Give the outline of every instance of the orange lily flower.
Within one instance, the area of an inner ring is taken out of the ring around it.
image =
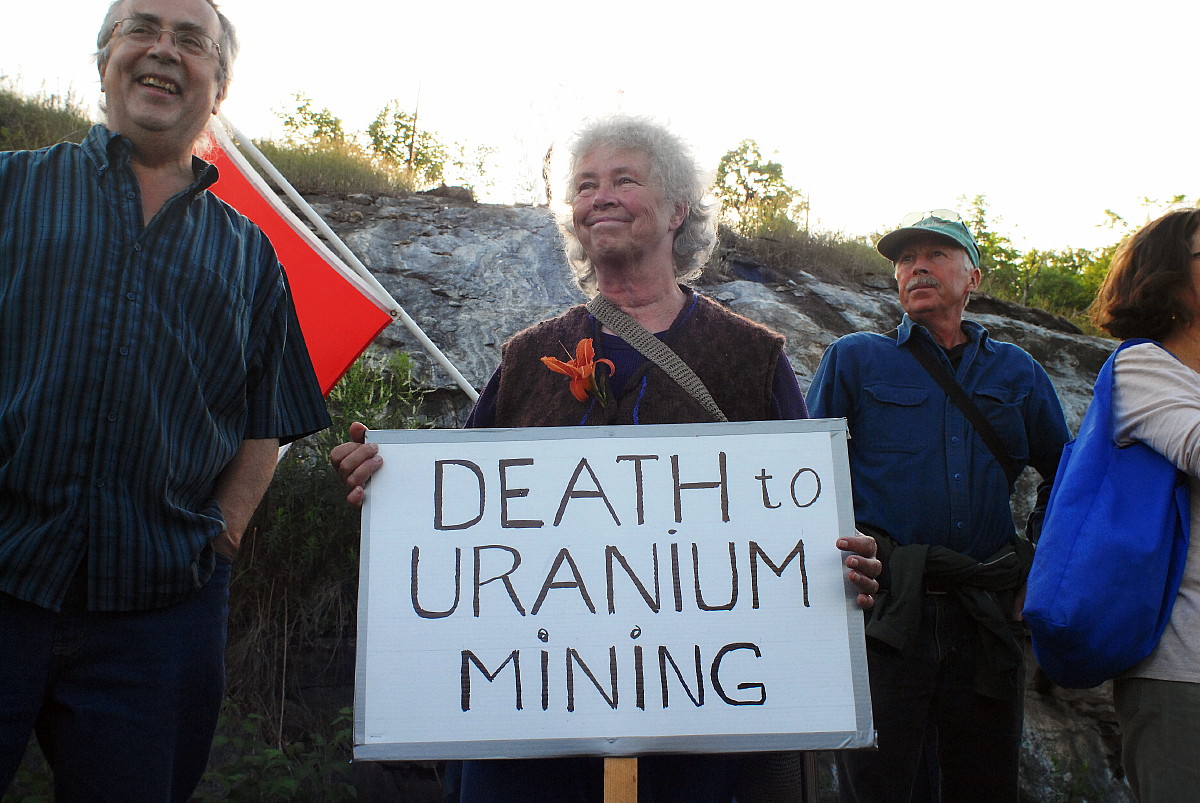
[[[604,400],[595,380],[595,370],[597,363],[606,363],[611,373],[615,371],[615,367],[611,360],[605,359],[595,360],[592,338],[583,338],[577,344],[575,358],[565,362],[553,357],[541,357],[541,361],[551,370],[570,377],[570,391],[578,401],[586,401],[589,394],[595,395],[603,404]]]

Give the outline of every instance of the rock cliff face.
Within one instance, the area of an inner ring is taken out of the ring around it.
[[[486,206],[429,194],[400,199],[365,197],[310,199],[346,242],[475,387],[481,389],[499,360],[501,344],[514,332],[583,300],[564,263],[554,223],[546,209]],[[742,277],[697,288],[739,313],[787,335],[787,354],[805,390],[826,346],[841,335],[862,330],[885,332],[894,327],[901,316],[894,279],[878,276],[855,282],[832,283],[804,274],[785,280],[768,266],[749,264],[734,254],[720,254],[723,274]],[[1038,682],[1032,658],[1022,759],[1022,798],[1032,801],[1131,800],[1121,769],[1108,685],[1088,692],[1065,691]],[[1052,379],[1074,430],[1090,401],[1093,379],[1114,345],[1111,341],[1082,335],[1067,322],[1050,314],[979,296],[967,311],[997,339],[1018,343],[1040,361]],[[375,349],[407,351],[428,367],[427,382],[434,387],[439,426],[458,427],[470,403],[445,374],[425,359],[413,337],[396,323],[378,339]],[[1015,506],[1023,515],[1035,477],[1025,476]]]
[[[564,264],[554,223],[546,208],[481,206],[427,194],[400,199],[352,196],[360,201],[312,199],[346,242],[474,385],[481,388],[498,362],[501,343],[514,332],[583,300]],[[748,264],[733,254],[721,254],[729,274],[755,277],[700,286],[700,290],[741,314],[768,325],[787,336],[787,351],[802,388],[806,388],[826,346],[839,336],[856,331],[889,331],[902,315],[891,277],[869,277],[862,283],[832,284],[804,274],[785,281],[767,266]],[[967,315],[987,327],[994,337],[1021,345],[1043,364],[1057,387],[1071,426],[1077,425],[1090,398],[1094,376],[1112,348],[1112,341],[1081,335],[1065,321],[1050,314],[980,296],[973,300]],[[392,325],[377,342],[379,348],[419,351],[414,339],[400,325]],[[437,387],[452,393],[454,384],[438,370],[429,377]]]

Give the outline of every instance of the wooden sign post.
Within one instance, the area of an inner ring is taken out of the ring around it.
[[[607,757],[604,761],[604,803],[637,803],[638,792],[637,759],[633,758]]]
[[[873,743],[861,616],[834,540],[854,532],[844,421],[790,421],[698,425],[374,432],[385,464],[372,480],[363,514],[354,752],[356,760],[506,758],[582,755],[625,757],[656,752],[738,752],[862,747]],[[636,782],[636,759],[609,763],[612,795]]]

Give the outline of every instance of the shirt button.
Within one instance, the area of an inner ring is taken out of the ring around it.
[[[950,440],[954,443],[958,443],[959,442],[959,438],[957,436],[953,436]]]
[[[128,356],[129,352],[130,351],[128,347],[122,347],[119,349],[119,353],[123,356]]]
[[[143,249],[141,243],[136,243],[133,250],[136,252],[141,252]]]
[[[128,191],[126,195],[127,199],[128,199],[132,200],[136,198],[136,193],[132,191]]]
[[[99,488],[104,488],[106,484],[105,480],[100,480],[96,482],[96,487]]]
[[[106,417],[109,422],[115,422],[119,416],[115,412],[110,412]]]
[[[962,529],[964,528],[964,523],[960,521],[961,522],[957,522],[957,528],[961,530]]]
[[[953,476],[954,479],[957,480],[961,479],[961,474],[956,472]]]
[[[125,297],[129,300],[134,300],[136,299],[136,295],[132,292],[128,292]]]

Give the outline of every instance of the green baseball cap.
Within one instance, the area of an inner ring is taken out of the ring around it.
[[[932,234],[950,239],[953,243],[965,250],[976,268],[980,267],[980,256],[978,247],[970,231],[963,222],[958,213],[952,210],[938,209],[930,211],[916,212],[906,216],[897,228],[880,239],[877,244],[877,251],[894,263],[905,246],[915,239]]]

